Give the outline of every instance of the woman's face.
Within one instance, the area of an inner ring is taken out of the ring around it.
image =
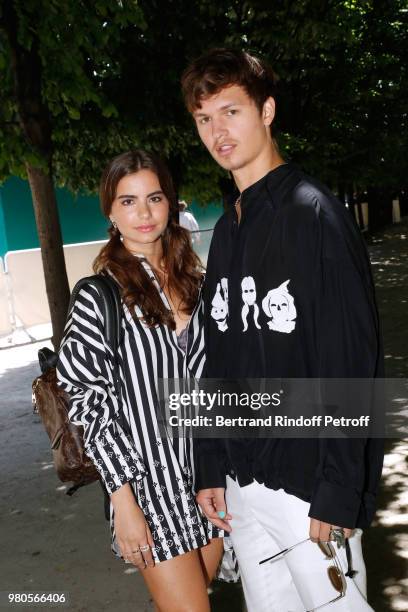
[[[122,236],[124,246],[131,251],[143,254],[150,254],[162,246],[160,238],[167,226],[169,214],[169,202],[162,190],[157,175],[152,171],[145,168],[135,173],[125,176],[119,181],[109,217],[111,221],[115,221]]]

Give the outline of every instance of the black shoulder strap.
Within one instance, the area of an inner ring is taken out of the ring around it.
[[[116,359],[117,351],[120,342],[121,316],[122,309],[119,288],[116,282],[108,275],[103,275],[99,274],[80,279],[76,284],[72,291],[68,311],[70,313],[79,292],[84,287],[93,286],[97,288],[102,298],[102,314],[105,322],[104,329],[104,337],[107,343],[112,349],[114,357],[114,365],[115,385],[118,378]],[[58,353],[51,350],[46,347],[42,347],[38,352],[39,362],[42,374],[46,372],[52,367],[56,367],[58,360]]]
[[[115,356],[120,340],[121,318],[121,302],[118,285],[109,275],[103,275],[99,274],[80,279],[76,284],[72,291],[68,312],[70,312],[73,305],[79,292],[82,288],[90,285],[95,287],[99,292],[102,298],[102,314],[105,322],[104,329],[104,336],[108,345],[112,348],[113,353]]]
[[[121,319],[122,307],[118,284],[114,280],[110,275],[97,274],[80,279],[72,290],[69,308],[69,313],[79,292],[82,288],[90,285],[97,288],[102,298],[102,313],[104,320],[104,336],[107,343],[111,348],[113,353],[113,379],[119,403],[121,400],[121,390],[119,368],[117,353],[120,341]]]
[[[113,353],[113,378],[119,404],[122,396],[121,390],[118,359],[117,356],[120,339],[121,321],[122,305],[118,286],[111,276],[98,274],[80,279],[72,290],[68,313],[70,312],[78,293],[83,287],[91,285],[97,288],[102,298],[102,304],[104,323],[104,336],[107,343],[112,349]],[[100,481],[104,494],[104,511],[106,520],[110,520],[110,497],[101,479]],[[122,422],[122,426],[126,432],[127,430],[126,424],[121,413],[118,415]]]

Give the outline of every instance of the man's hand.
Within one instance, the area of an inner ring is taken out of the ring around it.
[[[227,511],[225,500],[225,488],[211,488],[209,489],[204,489],[199,491],[196,499],[206,517],[217,527],[228,532],[231,532],[231,527],[228,522],[232,517]]]
[[[326,542],[330,540],[330,529],[340,529],[340,527],[323,522],[313,518],[310,518],[310,529],[309,533],[311,541],[315,543],[319,541],[324,541]],[[352,533],[352,529],[346,528],[342,528],[344,532],[344,536],[346,539],[350,537]]]

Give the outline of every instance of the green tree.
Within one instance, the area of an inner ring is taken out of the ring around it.
[[[84,147],[92,127],[100,120],[98,131],[100,143],[103,122],[118,112],[103,92],[103,79],[115,69],[111,64],[110,54],[118,44],[122,29],[129,24],[138,24],[143,27],[142,16],[136,2],[95,2],[56,0],[3,0],[1,4],[0,72],[1,82],[0,139],[0,175],[16,174],[28,177],[31,190],[44,270],[47,294],[52,318],[54,347],[59,346],[64,326],[69,294],[54,187],[55,178],[60,179],[62,172],[75,162],[75,157],[81,154],[93,160],[100,151],[85,151]],[[76,133],[78,140],[83,128],[84,137],[75,151],[64,146],[71,133]],[[92,121],[79,126],[83,115],[92,115]]]
[[[140,4],[147,25],[143,35],[132,39],[129,30],[124,33],[121,68],[128,82],[134,69],[140,77],[132,83],[133,91],[129,99],[140,118],[145,118],[152,142],[162,143],[164,153],[170,157],[184,195],[198,197],[205,202],[219,196],[219,179],[225,175],[211,160],[199,142],[192,122],[182,105],[178,80],[187,62],[212,46],[230,46],[254,52],[269,61],[277,73],[279,89],[277,118],[273,128],[284,154],[337,190],[352,189],[363,190],[373,183],[401,187],[405,179],[406,116],[407,14],[405,0],[300,0],[294,3],[290,0],[232,0],[215,3],[211,0],[172,1],[142,0]],[[132,56],[125,51],[132,43],[134,51]],[[126,101],[117,101],[117,107],[126,108]]]
[[[231,3],[231,19],[235,24],[228,38],[231,43],[257,52],[271,63],[279,77],[280,92],[277,121],[281,146],[286,153],[309,171],[327,181],[334,187],[349,184],[364,190],[369,184],[392,185],[397,188],[404,184],[406,150],[407,64],[407,24],[408,6],[406,0],[306,0],[294,3],[289,0],[276,0],[273,4],[260,0]]]
[[[53,184],[62,184],[73,190],[96,190],[103,165],[115,154],[135,146],[150,148],[167,157],[181,194],[205,203],[220,197],[220,182],[226,175],[212,160],[199,141],[191,118],[184,108],[180,90],[180,75],[189,61],[212,46],[231,46],[257,53],[271,63],[279,78],[278,115],[273,127],[284,153],[337,190],[362,190],[371,185],[386,185],[391,189],[401,188],[406,180],[406,121],[407,11],[406,0],[273,0],[189,0],[98,0],[92,3],[80,0],[1,0],[0,32],[0,178],[15,174],[29,177],[37,220],[56,347],[61,337],[68,300],[68,291]]]

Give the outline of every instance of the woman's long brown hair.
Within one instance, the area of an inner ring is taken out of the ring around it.
[[[100,185],[100,198],[102,211],[105,217],[109,218],[113,202],[116,196],[118,183],[124,176],[135,173],[145,168],[156,174],[162,190],[169,202],[169,219],[167,227],[161,238],[163,247],[163,262],[168,275],[168,289],[171,295],[175,295],[181,302],[183,314],[191,314],[197,301],[203,270],[200,260],[193,250],[189,231],[181,227],[178,222],[178,203],[171,176],[166,164],[154,154],[141,150],[133,150],[115,157],[108,165],[103,173]],[[152,283],[139,258],[131,254],[123,245],[119,231],[112,226],[108,230],[110,238],[95,260],[93,266],[95,273],[103,273],[109,270],[120,284],[123,299],[133,317],[136,319],[135,306],[139,306],[142,312],[144,322],[149,326],[163,324],[175,330],[175,323],[172,311],[166,307],[156,288]]]

